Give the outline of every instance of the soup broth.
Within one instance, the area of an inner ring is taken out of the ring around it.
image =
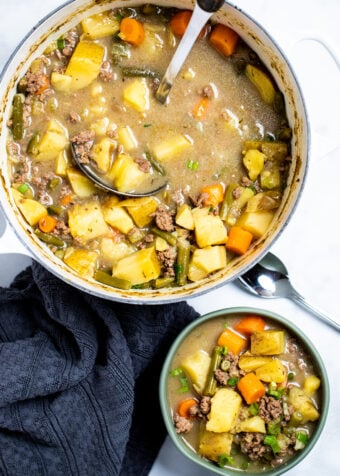
[[[85,18],[73,29],[51,43],[42,56],[34,60],[26,74],[19,81],[8,126],[7,152],[11,170],[13,195],[18,208],[39,238],[62,260],[84,278],[94,279],[110,286],[126,289],[171,287],[199,281],[228,266],[234,258],[249,251],[266,232],[280,204],[290,163],[291,131],[285,113],[283,96],[259,58],[230,28],[214,23],[207,24],[176,80],[167,105],[160,104],[153,95],[182,35],[178,30],[179,16],[189,11],[145,5],[140,7],[110,10]],[[76,166],[72,159],[70,144],[74,145],[78,156],[122,192],[141,192],[164,176],[168,183],[166,189],[150,197],[122,199],[95,186]],[[226,52],[215,38],[232,42],[232,49]]]
[[[307,445],[319,418],[320,396],[320,381],[310,357],[300,342],[285,329],[268,319],[258,316],[239,315],[235,316],[223,316],[204,322],[193,330],[180,344],[170,365],[171,370],[168,380],[168,402],[177,433],[192,450],[215,464],[252,473],[259,473],[284,464]]]

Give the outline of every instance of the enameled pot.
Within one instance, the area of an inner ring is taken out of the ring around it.
[[[84,17],[110,8],[136,6],[146,2],[139,0],[74,0],[63,5],[41,21],[22,42],[15,51],[1,74],[0,81],[0,172],[1,176],[0,195],[0,203],[8,222],[23,245],[26,253],[39,262],[58,277],[83,291],[107,299],[139,304],[158,304],[183,300],[209,291],[235,279],[258,261],[268,250],[282,232],[293,213],[303,188],[308,163],[309,141],[309,131],[307,115],[301,91],[289,63],[273,40],[256,21],[228,1],[212,18],[233,28],[258,55],[270,71],[284,95],[288,120],[293,131],[292,148],[292,163],[288,182],[281,205],[269,229],[250,253],[234,261],[225,269],[201,281],[188,284],[180,288],[170,288],[155,290],[119,290],[79,276],[51,252],[35,235],[16,207],[10,191],[10,181],[6,153],[6,122],[8,118],[17,82],[26,71],[34,58],[42,54],[48,44],[74,26]],[[155,0],[155,4],[192,9],[194,1],[190,0]]]

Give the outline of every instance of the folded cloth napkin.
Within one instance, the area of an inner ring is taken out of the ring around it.
[[[34,264],[19,274],[9,288],[0,288],[0,474],[11,476],[84,476],[138,476],[147,475],[165,437],[165,432],[158,403],[158,383],[161,366],[171,343],[184,326],[199,315],[185,302],[163,305],[134,305],[104,300],[82,292],[58,279],[37,263]]]

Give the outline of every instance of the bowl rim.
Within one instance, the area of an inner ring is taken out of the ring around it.
[[[314,344],[298,326],[280,314],[270,310],[255,307],[241,306],[236,307],[222,308],[202,315],[183,328],[172,344],[163,363],[159,381],[159,399],[160,407],[164,423],[166,427],[168,435],[179,451],[193,462],[216,474],[227,476],[243,474],[250,476],[258,476],[262,474],[266,476],[278,476],[286,472],[299,464],[311,451],[317,442],[327,421],[330,397],[330,390],[328,374],[322,358]],[[256,314],[277,321],[283,326],[287,328],[289,332],[298,337],[312,358],[314,367],[322,377],[321,397],[323,410],[307,446],[295,456],[291,458],[283,465],[265,472],[255,473],[243,471],[239,469],[225,468],[221,468],[213,465],[208,460],[198,456],[183,440],[175,431],[166,397],[166,386],[171,363],[177,348],[194,328],[209,320],[223,316],[229,316],[236,314]]]

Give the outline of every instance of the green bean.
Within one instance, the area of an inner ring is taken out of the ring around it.
[[[130,281],[112,276],[105,272],[98,270],[97,270],[94,275],[94,279],[99,282],[113,287],[126,290],[131,289],[132,286]]]
[[[223,201],[221,205],[220,212],[219,214],[221,219],[225,221],[227,218],[229,210],[234,199],[233,194],[234,190],[239,186],[237,183],[230,183],[227,188],[224,197]]]
[[[154,226],[151,230],[151,232],[158,236],[159,236],[169,243],[172,246],[176,246],[177,242],[177,237],[174,235],[172,233],[161,230],[155,227]]]
[[[21,140],[23,137],[24,128],[23,113],[23,102],[22,95],[20,94],[15,94],[13,100],[12,125],[13,136],[14,140]]]
[[[147,153],[145,154],[147,159],[150,163],[153,168],[163,176],[166,174],[165,170],[161,163],[156,160],[149,152],[145,152]]]
[[[214,395],[216,391],[216,387],[217,383],[215,377],[215,370],[219,369],[222,357],[221,347],[220,346],[216,346],[213,351],[213,352],[208,373],[207,379],[204,390],[203,395],[212,396]]]
[[[175,283],[175,279],[172,277],[166,277],[162,278],[159,278],[155,279],[153,284],[155,289],[158,289],[168,287]]]
[[[38,229],[36,229],[35,232],[36,235],[44,242],[51,245],[61,248],[65,247],[66,243],[62,240],[54,235],[46,233],[43,232]]]
[[[35,132],[28,143],[27,148],[26,150],[28,154],[32,154],[35,155],[39,152],[38,151],[37,147],[40,140],[40,136],[39,132]]]
[[[124,67],[123,66],[122,71],[123,76],[130,77],[136,77],[153,78],[159,79],[161,75],[157,72],[144,67]]]
[[[54,215],[60,216],[63,212],[63,208],[61,206],[55,205],[51,205],[47,207],[47,209],[49,214]]]
[[[190,253],[191,246],[189,241],[184,239],[180,239],[177,243],[177,251],[176,274],[176,281],[178,285],[182,286],[187,283],[187,278],[189,265]]]

